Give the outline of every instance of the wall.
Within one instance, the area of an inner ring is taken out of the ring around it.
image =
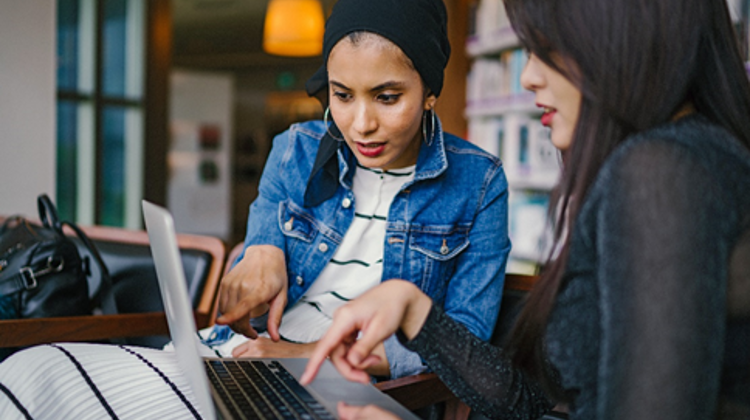
[[[44,191],[54,198],[55,194],[56,143],[55,132],[55,17],[56,10],[54,0],[0,0],[0,131],[0,215],[22,214],[36,216],[36,196]]]
[[[234,79],[230,74],[174,70],[171,75],[170,120],[171,139],[168,157],[169,176],[168,180],[167,203],[174,216],[176,230],[180,232],[217,236],[225,240],[229,238],[230,224],[230,209],[231,169],[230,152],[233,148],[233,103]]]
[[[233,244],[243,241],[246,231],[246,224],[251,202],[256,198],[259,179],[271,146],[272,137],[286,129],[291,123],[315,118],[322,118],[323,109],[317,101],[313,99],[313,111],[318,115],[299,115],[292,103],[297,104],[300,97],[308,99],[304,91],[304,83],[318,68],[319,62],[308,65],[298,65],[291,68],[260,67],[250,70],[237,73],[235,88],[235,148],[232,156],[234,163],[234,176],[232,190],[232,230],[229,243]],[[276,110],[285,104],[289,115],[280,115]],[[283,87],[279,85],[280,78],[286,82]]]
[[[442,122],[444,131],[467,139],[467,121],[465,116],[466,102],[466,79],[470,64],[465,51],[467,28],[469,0],[444,0],[448,15],[448,35],[451,46],[451,55],[444,74],[444,87],[436,106],[436,111]]]

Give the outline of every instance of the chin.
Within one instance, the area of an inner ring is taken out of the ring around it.
[[[572,141],[572,136],[555,136],[553,132],[550,138],[553,145],[559,150],[564,151],[569,148]]]

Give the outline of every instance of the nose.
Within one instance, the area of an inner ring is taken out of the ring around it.
[[[361,138],[365,138],[370,134],[377,130],[377,119],[373,109],[365,103],[360,103],[356,108],[352,127]]]
[[[534,54],[530,54],[521,74],[520,78],[520,82],[523,88],[531,91],[535,91],[544,85],[544,78],[539,66],[539,60]]]

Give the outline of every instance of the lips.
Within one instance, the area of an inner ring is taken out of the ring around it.
[[[378,156],[382,154],[385,148],[385,143],[365,143],[355,142],[357,149],[360,154],[366,157],[373,158]]]
[[[557,111],[556,109],[549,107],[543,105],[537,104],[537,106],[544,109],[544,113],[542,115],[540,120],[543,125],[548,127],[552,124],[552,120]]]

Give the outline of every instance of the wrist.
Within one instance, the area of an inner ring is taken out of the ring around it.
[[[246,248],[244,252],[243,258],[251,258],[256,259],[262,261],[266,261],[269,259],[276,260],[281,259],[281,261],[285,261],[285,256],[283,250],[276,246],[272,245],[251,245]]]
[[[410,286],[406,294],[407,298],[407,303],[404,315],[400,328],[403,334],[410,340],[414,338],[419,332],[424,324],[432,306],[432,300],[412,283],[408,283]]]

